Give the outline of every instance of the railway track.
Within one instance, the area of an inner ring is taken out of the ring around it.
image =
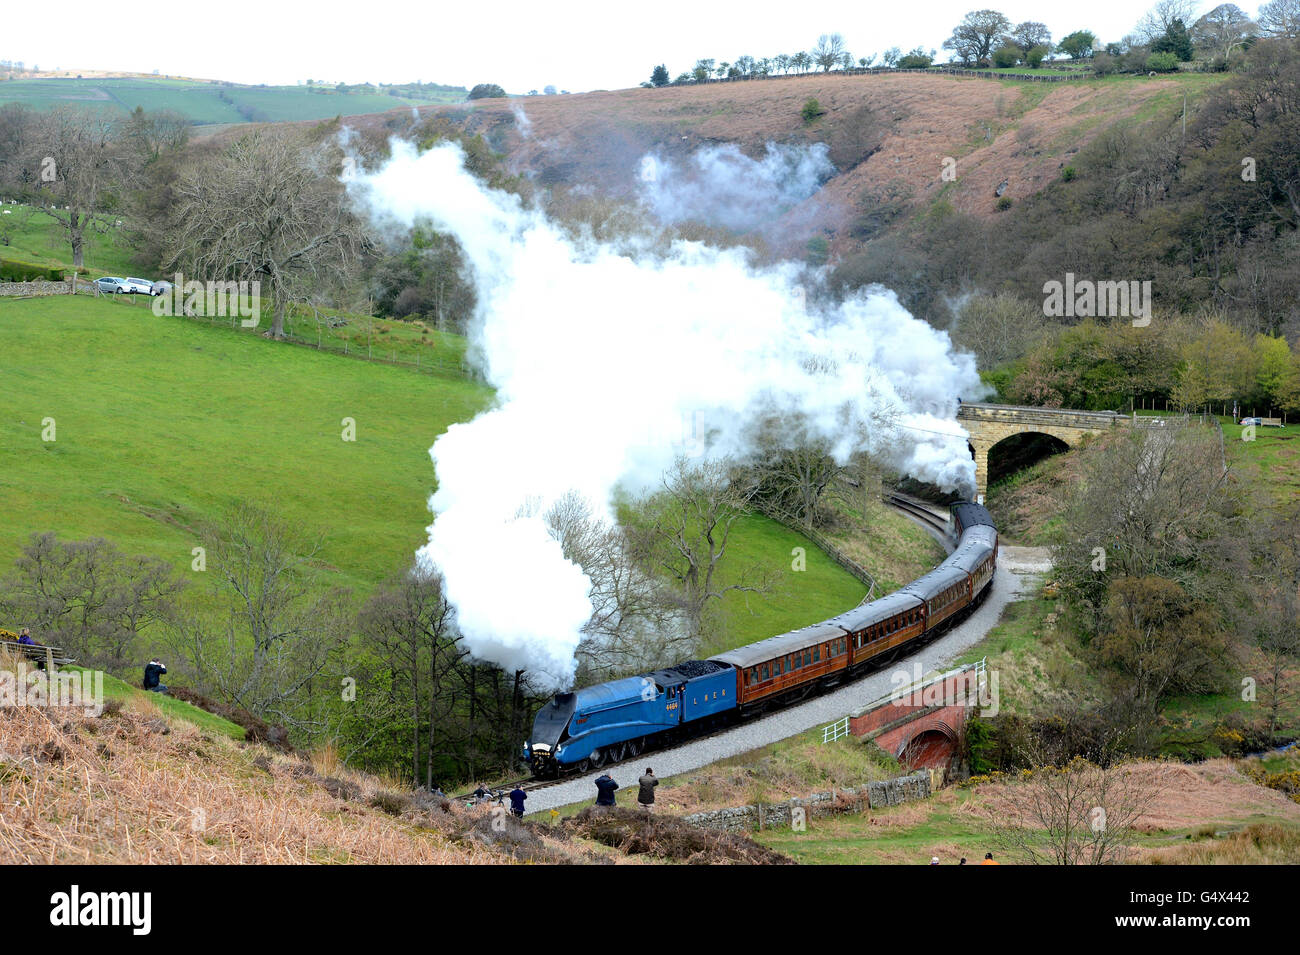
[[[938,506],[898,492],[887,491],[882,495],[885,502],[913,518],[946,535],[951,531],[947,513]]]

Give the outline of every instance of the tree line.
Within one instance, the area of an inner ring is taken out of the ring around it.
[[[1039,21],[1014,22],[1002,12],[988,8],[967,12],[942,45],[954,64],[977,69],[1024,67],[1036,69],[1056,53],[1092,68],[1096,73],[1170,71],[1195,59],[1210,71],[1237,68],[1245,51],[1259,38],[1300,38],[1300,0],[1270,0],[1261,6],[1257,20],[1252,20],[1237,4],[1221,3],[1197,18],[1198,0],[1159,0],[1126,36],[1104,44],[1092,30],[1078,28],[1054,43],[1049,27]],[[692,68],[673,77],[665,64],[655,66],[645,88],[706,82],[712,79],[736,79],[872,68],[925,69],[934,64],[937,51],[917,47],[906,53],[898,47],[854,59],[841,33],[822,34],[812,49],[763,57],[741,55],[734,60],[698,59]]]

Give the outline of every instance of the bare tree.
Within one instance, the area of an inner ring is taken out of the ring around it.
[[[1030,49],[1038,45],[1044,45],[1049,51],[1052,47],[1052,39],[1051,32],[1044,23],[1033,21],[1026,21],[1018,24],[1010,30],[1010,39],[1023,54],[1027,54]]]
[[[1300,38],[1300,0],[1271,0],[1260,6],[1258,13],[1259,25],[1269,36],[1291,40]]]
[[[173,628],[173,646],[185,656],[207,689],[262,718],[270,716],[287,725],[301,725],[300,696],[325,667],[351,630],[351,617],[346,590],[322,587],[313,568],[323,541],[293,527],[268,507],[242,501],[202,531],[208,573],[213,581],[211,600],[217,611],[203,617],[177,619]]]
[[[1140,43],[1150,43],[1163,36],[1177,20],[1186,25],[1194,22],[1196,9],[1200,4],[1195,0],[1159,0],[1156,4],[1145,13],[1135,28],[1134,34]]]
[[[1004,291],[993,295],[975,294],[965,298],[954,309],[954,321],[950,331],[954,344],[975,354],[980,369],[989,370],[1023,356],[1033,349],[1046,335],[1041,310],[1018,296]]]
[[[1204,51],[1219,57],[1227,57],[1234,51],[1243,47],[1248,39],[1257,35],[1259,31],[1258,27],[1240,7],[1231,3],[1224,3],[1213,8],[1192,25],[1191,34],[1194,44]]]
[[[994,841],[1001,849],[1018,854],[1032,864],[1079,865],[1117,864],[1126,861],[1141,817],[1151,808],[1161,791],[1147,770],[1133,764],[1119,763],[1103,768],[1078,758],[1059,768],[1035,759],[1029,777],[1008,785],[1000,796],[994,819]]]
[[[1260,700],[1269,712],[1269,737],[1276,737],[1282,707],[1294,702],[1298,689],[1293,670],[1300,659],[1300,505],[1293,502],[1275,511],[1267,520],[1257,520],[1251,524],[1257,531],[1251,568],[1250,601],[1238,609],[1238,628],[1252,636],[1263,678],[1259,682]]]
[[[72,252],[74,268],[83,267],[87,230],[106,231],[111,221],[103,205],[114,187],[122,180],[125,162],[113,139],[113,124],[106,116],[87,110],[58,106],[43,117],[32,145],[36,149],[30,162],[39,172],[35,195],[37,201],[45,204],[45,211],[62,226]]]
[[[811,438],[791,448],[770,449],[753,469],[758,488],[754,498],[763,509],[781,516],[789,515],[806,529],[826,523],[821,507],[823,495],[842,474],[844,469],[830,454],[830,442],[822,438]]]
[[[26,194],[37,180],[40,168],[33,162],[38,160],[34,143],[40,123],[37,113],[18,103],[0,104],[0,187],[13,190],[19,194]]]
[[[590,597],[594,613],[584,628],[579,650],[578,684],[654,669],[689,655],[694,651],[693,638],[680,599],[666,589],[655,576],[647,572],[625,530],[594,515],[587,501],[576,493],[563,498],[544,515],[552,536],[561,544],[565,557],[581,566],[592,582]]]
[[[1286,589],[1276,589],[1261,598],[1255,606],[1257,643],[1263,666],[1262,701],[1268,712],[1268,733],[1270,740],[1276,738],[1283,706],[1295,704],[1298,694],[1294,670],[1300,659],[1300,599],[1293,587]]]
[[[171,110],[148,112],[137,106],[126,123],[121,135],[122,143],[136,154],[140,163],[145,164],[155,161],[168,152],[182,149],[188,144],[192,127],[188,119],[181,114]]]
[[[847,49],[843,36],[837,33],[819,35],[817,43],[811,52],[812,59],[825,73],[838,66]]]
[[[1217,435],[1208,428],[1172,426],[1120,431],[1085,450],[1079,482],[1069,489],[1055,561],[1057,580],[1100,622],[1109,582],[1121,577],[1165,577],[1181,585],[1192,597],[1218,603],[1220,594],[1211,591],[1232,577],[1229,567],[1239,556],[1232,552],[1246,519],[1226,481]]]
[[[267,290],[275,312],[270,335],[283,338],[286,305],[301,290],[353,264],[363,245],[363,231],[349,210],[334,174],[340,161],[335,148],[309,142],[298,133],[260,129],[241,135],[212,158],[188,171],[177,188],[178,201],[171,220],[170,264],[207,278],[260,282]]]
[[[10,616],[37,631],[38,641],[67,649],[83,663],[105,665],[120,671],[134,663],[133,653],[138,650],[139,638],[158,622],[169,619],[182,584],[167,563],[150,557],[125,555],[104,539],[62,542],[49,532],[32,536],[15,563],[14,572],[0,584],[0,606]]]
[[[954,29],[952,34],[943,44],[943,48],[953,51],[965,64],[979,63],[988,59],[992,50],[1007,33],[1011,26],[1010,20],[1002,13],[989,9],[970,11]]]
[[[446,600],[440,575],[418,565],[398,579],[383,586],[369,599],[359,615],[358,628],[371,648],[380,656],[393,683],[403,685],[407,694],[396,706],[405,710],[411,733],[411,776],[418,786],[422,774],[427,788],[433,789],[436,761],[454,757],[454,714],[463,702],[458,692],[460,681],[450,679],[468,655],[454,626],[454,609]]]
[[[662,492],[648,502],[635,530],[639,549],[647,561],[677,583],[693,637],[700,636],[707,607],[732,591],[762,592],[767,589],[766,577],[753,568],[744,568],[726,584],[720,582],[719,572],[735,522],[743,516],[757,488],[723,462],[708,462],[695,466],[680,458],[664,479]]]

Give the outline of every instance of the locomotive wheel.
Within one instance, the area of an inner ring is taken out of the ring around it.
[[[605,764],[606,758],[605,751],[598,749],[594,749],[590,755],[588,762],[592,768],[599,768]]]
[[[644,739],[635,739],[627,743],[627,752],[630,757],[635,757],[640,756],[644,748]]]
[[[579,762],[575,767],[578,774],[584,774],[592,768],[590,760],[584,759]]]

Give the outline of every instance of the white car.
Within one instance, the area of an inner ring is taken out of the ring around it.
[[[154,294],[154,282],[134,277],[128,277],[124,280],[125,286],[125,291],[132,294]]]

